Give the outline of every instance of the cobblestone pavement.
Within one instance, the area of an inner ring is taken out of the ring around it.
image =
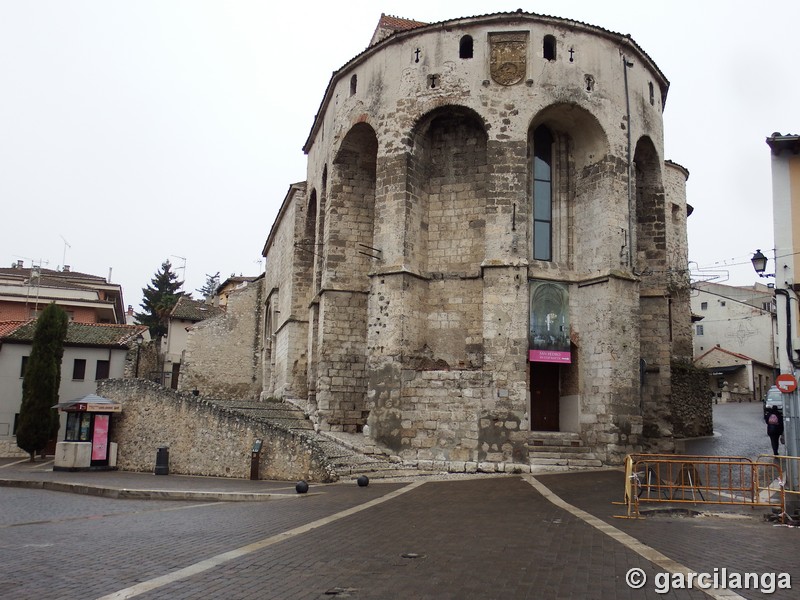
[[[615,470],[534,476],[558,498],[551,501],[525,477],[509,476],[388,483],[313,485],[307,495],[296,495],[293,483],[232,480],[125,473],[51,473],[45,465],[4,465],[0,460],[0,556],[0,597],[5,599],[138,598],[146,599],[385,598],[706,598],[710,597],[797,598],[794,591],[735,590],[738,596],[710,596],[701,590],[663,590],[665,566],[701,572],[786,572],[800,586],[800,568],[795,559],[800,530],[766,524],[760,512],[750,516],[653,517],[642,520],[616,519],[625,508],[611,503],[622,498],[623,473]],[[109,489],[149,489],[162,499],[187,490],[221,494],[225,501],[119,499],[15,487],[21,481],[71,483]],[[642,589],[630,589],[625,578],[631,568],[640,568],[648,581]],[[261,501],[233,502],[231,494],[262,494]]]

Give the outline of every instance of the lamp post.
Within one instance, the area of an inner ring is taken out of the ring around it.
[[[785,282],[779,287],[776,282],[774,294],[784,296],[786,304],[785,315],[783,319],[778,314],[778,334],[785,333],[783,345],[779,340],[778,346],[784,345],[785,356],[789,361],[780,360],[781,372],[791,373],[796,379],[800,363],[795,356],[792,334],[792,323],[796,322],[793,318],[791,306],[791,300],[797,302],[797,298]],[[790,393],[783,393],[784,401],[783,415],[784,421],[784,434],[787,456],[794,457],[800,456],[800,395],[796,389]],[[800,474],[797,461],[786,461],[784,476],[786,483],[786,488],[795,491],[800,490]],[[775,278],[775,274],[765,274],[767,263],[767,258],[758,248],[751,259],[755,272],[761,277],[771,277]],[[787,503],[787,513],[791,504],[796,508],[796,502]],[[781,332],[781,322],[784,326],[785,331]]]
[[[752,264],[756,273],[762,278],[771,277],[775,277],[775,274],[765,274],[766,267],[768,259],[758,248],[751,259]]]

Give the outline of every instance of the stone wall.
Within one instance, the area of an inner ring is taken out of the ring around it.
[[[603,461],[614,465],[649,442],[665,451],[672,442],[671,360],[689,338],[688,294],[671,286],[670,273],[685,267],[685,177],[676,169],[664,184],[662,109],[668,83],[650,58],[626,37],[571,21],[517,12],[465,19],[399,33],[367,50],[335,72],[304,149],[308,155],[307,184],[313,208],[288,195],[265,248],[267,295],[280,310],[267,330],[264,391],[282,397],[303,393],[289,364],[307,368],[307,411],[321,429],[359,431],[367,422],[371,435],[409,460],[508,463],[527,461],[525,445],[536,415],[537,426],[550,427],[539,418],[557,405],[560,429],[575,434]],[[531,407],[532,377],[549,378],[528,365],[529,284],[533,280],[561,282],[569,289],[573,363],[556,366],[559,384],[546,388],[547,398]],[[521,36],[517,41],[519,79],[493,64],[500,32]],[[308,328],[286,328],[287,297],[307,297]],[[299,242],[318,253],[313,279],[295,253]],[[540,126],[549,131],[553,156],[537,155],[533,139]],[[548,185],[534,192],[534,157],[547,163]],[[459,38],[467,33],[476,41],[472,59],[459,56]],[[558,56],[541,56],[543,37],[556,34]],[[413,46],[423,58],[409,63],[408,48]],[[312,281],[317,287],[311,296],[303,286]],[[640,378],[640,357],[649,365]],[[551,252],[533,251],[535,243]]]
[[[695,367],[688,361],[677,360],[672,363],[671,369],[672,379],[672,404],[673,432],[675,437],[682,438],[705,436],[713,435],[713,419],[712,402],[714,395],[709,385],[708,374],[706,370]]]
[[[316,441],[308,436],[228,411],[201,396],[170,390],[144,380],[105,380],[98,387],[98,394],[122,402],[122,413],[113,416],[110,441],[118,443],[118,469],[145,472],[153,472],[158,447],[169,447],[169,471],[175,474],[240,478],[250,478],[251,450],[254,439],[263,439],[259,478],[281,480],[332,481],[335,477]]]
[[[186,391],[198,390],[202,395],[220,398],[257,398],[261,391],[261,313],[262,281],[258,279],[242,289],[231,292],[228,298],[226,313],[200,322],[189,328],[180,381],[180,389]]]

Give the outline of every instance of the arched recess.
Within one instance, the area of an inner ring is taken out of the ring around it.
[[[586,273],[608,265],[602,253],[606,252],[607,236],[597,234],[607,229],[604,225],[614,204],[610,201],[614,166],[609,154],[608,138],[598,119],[589,111],[573,104],[557,103],[544,108],[531,121],[528,132],[528,174],[527,201],[518,216],[518,223],[527,223],[529,274],[532,280],[553,278],[554,274]],[[529,366],[530,428],[534,430],[579,432],[581,428],[583,370],[595,367],[583,348],[570,337],[570,362],[562,364],[533,356]],[[570,318],[574,328],[590,338],[594,323],[581,330],[583,316],[593,314],[597,301],[591,288],[579,289],[567,287]],[[542,311],[549,316],[553,311],[535,304],[531,298],[530,318],[534,320]],[[619,221],[626,222],[627,212],[620,209]],[[625,165],[615,167],[625,173]]]
[[[357,123],[345,136],[331,165],[329,188],[325,211],[323,271],[319,296],[319,333],[316,350],[317,362],[316,397],[321,427],[350,432],[361,431],[367,419],[367,389],[368,377],[366,372],[369,273],[372,266],[368,255],[374,246],[374,209],[378,142],[374,130],[367,123]]]
[[[648,368],[640,382],[639,398],[643,421],[643,437],[655,445],[662,436],[669,437],[672,426],[670,412],[672,339],[671,312],[672,299],[666,285],[667,251],[667,228],[661,161],[655,146],[649,137],[644,136],[636,142],[632,172],[636,224],[634,270],[641,277],[639,306],[640,320],[639,334],[640,342],[640,359]]]
[[[535,261],[552,262],[563,268],[579,268],[578,260],[598,260],[598,248],[591,247],[591,240],[596,240],[599,236],[589,234],[602,222],[604,206],[595,200],[608,172],[597,166],[608,160],[608,138],[600,123],[592,113],[576,105],[561,103],[548,106],[535,116],[529,128],[528,210],[529,258]]]
[[[414,283],[425,303],[415,308],[421,312],[407,322],[406,336],[425,360],[444,366],[474,368],[481,366],[483,356],[476,341],[482,339],[482,317],[474,311],[481,309],[483,288],[479,278],[480,266],[486,255],[486,214],[489,174],[486,127],[480,116],[472,110],[458,106],[445,106],[428,113],[417,123],[412,135],[413,142],[407,182],[412,193],[405,242],[407,262],[431,279]]]
[[[665,200],[660,159],[651,138],[644,136],[637,142],[634,154],[633,179],[632,184],[635,195],[636,236],[635,240],[636,256],[634,266],[636,271],[663,275],[667,265],[667,242]],[[648,287],[648,281],[643,278],[643,286]],[[650,282],[661,278],[650,278]]]

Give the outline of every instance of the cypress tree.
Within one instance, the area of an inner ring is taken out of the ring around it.
[[[17,431],[17,445],[30,454],[31,461],[35,461],[35,454],[45,449],[48,441],[58,433],[59,421],[57,410],[52,407],[59,401],[58,392],[61,376],[61,365],[68,324],[68,314],[62,309],[51,302],[37,319],[30,356],[27,363],[23,379],[22,400]]]

